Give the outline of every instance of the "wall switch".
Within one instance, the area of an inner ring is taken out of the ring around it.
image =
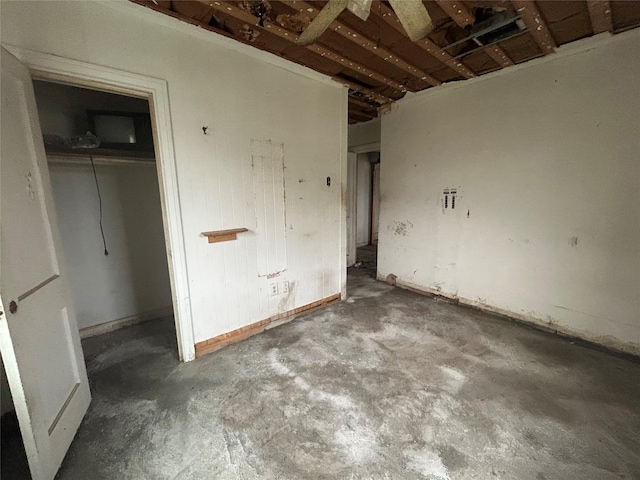
[[[275,282],[269,284],[270,290],[270,295],[273,296],[278,295],[278,284]]]
[[[281,283],[281,287],[280,292],[283,293],[288,293],[289,291],[289,283],[288,281],[284,281]]]

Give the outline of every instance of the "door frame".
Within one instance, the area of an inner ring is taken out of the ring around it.
[[[357,235],[357,226],[356,222],[357,210],[357,200],[354,199],[352,206],[352,210],[350,213],[353,219],[353,223],[352,227],[353,231],[353,235],[349,238],[347,238],[347,249],[354,252],[354,257],[357,261],[356,253],[357,249],[357,243],[356,239]],[[381,141],[365,144],[353,146],[348,148],[348,153],[352,153],[356,154],[355,162],[357,165],[357,155],[362,153],[381,152]],[[357,180],[354,179],[353,188],[357,190]],[[355,168],[352,174],[357,175],[357,168]],[[347,178],[347,183],[349,187],[352,185]],[[346,260],[346,253],[345,258]]]
[[[371,203],[370,212],[371,216],[370,221],[370,245],[375,245],[376,247],[378,243],[379,223],[380,201],[380,160],[377,162],[371,162]]]
[[[347,228],[347,240],[346,244],[347,256],[347,268],[352,266],[357,262],[356,257],[357,253],[356,246],[356,231],[357,227],[356,220],[356,196],[357,184],[356,180],[357,170],[357,154],[348,151],[347,158],[347,212],[346,216]]]
[[[12,46],[2,45],[30,69],[32,78],[143,98],[149,100],[154,136],[154,142],[167,260],[168,261],[179,356],[181,361],[186,362],[195,359],[194,338],[182,214],[171,120],[168,86],[165,80],[141,75]]]

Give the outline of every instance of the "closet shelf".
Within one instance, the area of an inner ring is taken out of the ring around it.
[[[99,148],[88,150],[75,150],[59,147],[45,146],[48,163],[69,164],[81,164],[88,163],[90,154],[93,156],[94,162],[97,165],[137,164],[156,165],[153,152],[130,151]]]
[[[237,229],[220,230],[216,231],[202,232],[202,235],[208,237],[208,243],[214,243],[228,241],[236,240],[238,233],[248,232],[248,228],[235,228]]]

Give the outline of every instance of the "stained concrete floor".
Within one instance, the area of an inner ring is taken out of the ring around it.
[[[188,364],[179,364],[171,318],[150,322],[84,341],[93,398],[92,404],[57,478],[62,479],[365,479],[635,479],[640,478],[640,365],[500,318],[428,298],[377,282],[365,275],[351,276],[348,300],[213,353]]]
[[[377,264],[377,246],[373,245],[368,245],[366,246],[358,247],[356,254],[356,262],[354,267],[349,269],[349,274],[357,276],[362,275],[367,275],[373,278],[376,278]]]

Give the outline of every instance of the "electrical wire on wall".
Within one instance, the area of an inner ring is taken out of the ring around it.
[[[103,224],[103,210],[102,199],[97,174],[93,157],[90,149],[96,148],[100,146],[100,139],[89,131],[86,134],[73,137],[67,140],[66,144],[75,150],[87,150],[88,152],[96,186],[99,203],[99,222],[100,230],[103,242],[105,256],[109,255],[106,243]]]
[[[107,248],[103,225],[103,211],[101,194],[97,175],[94,162],[93,157],[91,153],[89,153],[90,162],[92,167],[95,182],[98,196],[99,204],[99,222],[101,234],[103,242],[104,250],[104,256],[110,255]]]

